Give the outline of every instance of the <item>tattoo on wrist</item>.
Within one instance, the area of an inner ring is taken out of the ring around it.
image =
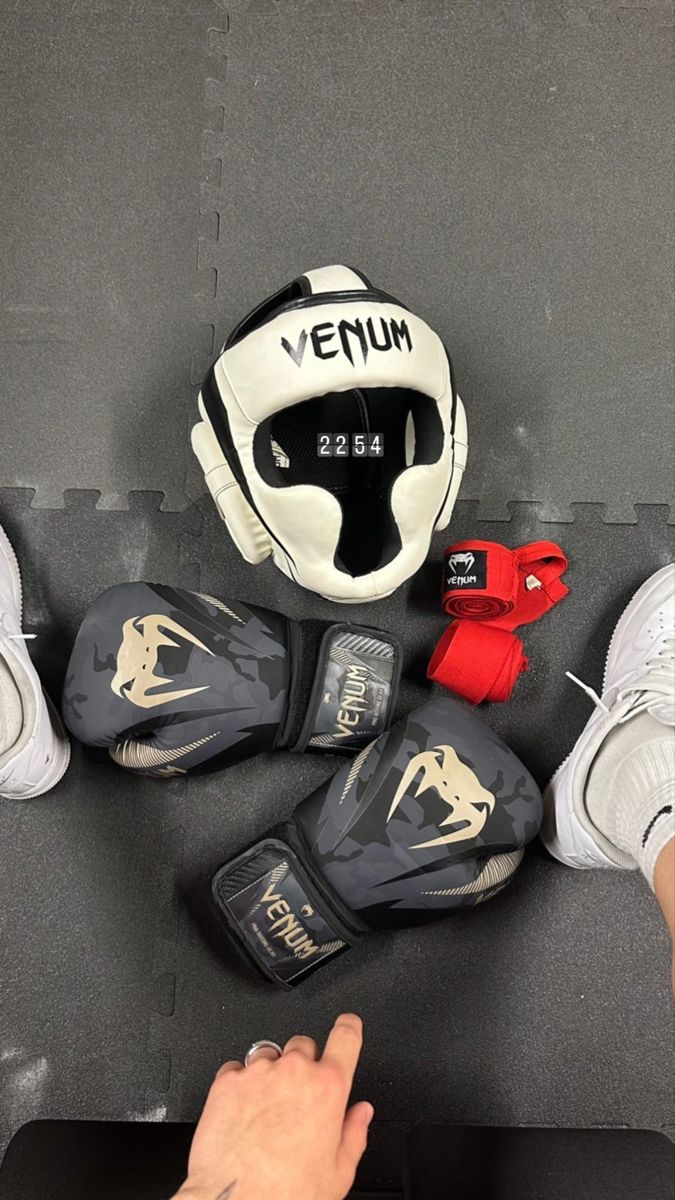
[[[227,1185],[223,1191],[216,1197],[216,1200],[228,1200],[233,1195],[237,1180],[234,1180],[231,1184]]]

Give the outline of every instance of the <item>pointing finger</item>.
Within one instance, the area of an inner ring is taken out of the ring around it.
[[[342,1014],[337,1019],[328,1037],[322,1058],[323,1062],[338,1066],[343,1073],[348,1090],[351,1085],[361,1051],[363,1039],[363,1028],[361,1019],[356,1014]]]

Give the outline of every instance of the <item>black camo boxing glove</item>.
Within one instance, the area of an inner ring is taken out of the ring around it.
[[[299,805],[291,819],[217,872],[211,885],[216,905],[240,948],[269,979],[293,987],[316,968],[354,944],[365,930],[417,923],[490,898],[510,880],[522,860],[525,846],[537,833],[542,819],[542,799],[538,786],[520,760],[473,711],[451,697],[438,696],[396,724]]]
[[[207,763],[216,768],[273,748],[328,750],[358,749],[389,726],[401,667],[398,641],[388,634],[359,626],[312,621],[292,621],[274,611],[155,584],[135,582],[116,585],[103,592],[87,612],[72,650],[63,692],[63,719],[73,735],[89,745],[108,747],[115,762],[131,770],[154,775],[173,775]]]

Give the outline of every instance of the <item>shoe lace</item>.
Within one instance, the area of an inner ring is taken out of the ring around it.
[[[37,638],[38,635],[35,633],[30,633],[20,632],[20,633],[8,635],[9,640],[29,640]]]
[[[618,700],[625,710],[619,719],[620,724],[641,712],[650,710],[661,697],[672,699],[675,695],[675,636],[662,639],[655,653],[645,662],[643,672],[626,682],[624,686],[620,684],[612,688],[611,697],[615,704]],[[564,673],[585,692],[605,715],[610,715],[611,707],[606,701],[610,693],[604,693],[602,697],[590,686],[569,671]]]

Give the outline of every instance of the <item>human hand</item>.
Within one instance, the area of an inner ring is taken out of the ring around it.
[[[366,1147],[368,1129],[374,1109],[365,1101],[346,1109],[362,1045],[362,1023],[359,1017],[347,1013],[337,1018],[320,1057],[316,1044],[310,1037],[296,1036],[287,1041],[282,1057],[272,1060],[257,1056],[246,1068],[239,1062],[226,1062],[217,1072],[194,1135],[189,1158],[187,1179],[173,1200],[343,1200],[352,1185],[358,1163]]]

